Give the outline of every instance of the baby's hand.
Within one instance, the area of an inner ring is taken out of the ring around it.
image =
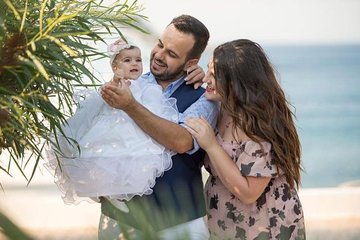
[[[120,69],[116,69],[114,72],[114,75],[112,80],[111,83],[115,85],[115,84],[118,85],[118,82],[119,84],[120,80],[124,80],[124,71]]]

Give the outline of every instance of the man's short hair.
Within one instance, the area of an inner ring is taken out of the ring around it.
[[[198,60],[206,47],[209,39],[209,32],[205,25],[197,19],[189,15],[182,15],[173,19],[169,25],[173,24],[178,31],[185,33],[190,34],[194,36],[195,42],[193,47],[190,51],[187,57],[188,59],[192,59],[197,58]]]

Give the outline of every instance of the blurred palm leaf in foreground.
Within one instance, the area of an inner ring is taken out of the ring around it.
[[[106,56],[95,48],[87,45],[89,43],[104,42],[103,37],[109,34],[122,35],[119,27],[129,27],[144,32],[141,22],[148,19],[140,14],[143,8],[136,2],[114,0],[112,5],[105,6],[106,1],[84,0],[50,0],[46,1],[30,0],[0,0],[0,158],[0,170],[10,175],[14,168],[18,168],[29,183],[35,172],[45,144],[51,141],[50,135],[56,133],[56,129],[62,124],[71,112],[73,103],[73,86],[85,86],[84,77],[92,80],[94,85],[97,80],[92,71],[87,68],[91,61]],[[31,174],[26,174],[24,170],[27,165],[32,165]]]

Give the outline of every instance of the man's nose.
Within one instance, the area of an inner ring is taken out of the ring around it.
[[[165,55],[165,50],[163,49],[159,49],[155,54],[155,58],[161,60],[163,60]]]

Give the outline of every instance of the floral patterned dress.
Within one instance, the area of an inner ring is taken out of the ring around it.
[[[243,176],[262,177],[271,177],[271,180],[261,196],[253,204],[244,204],[229,191],[223,184],[212,167],[209,159],[205,158],[205,166],[210,175],[205,186],[208,222],[211,239],[241,239],[245,240],[274,239],[297,239],[295,240],[305,239],[305,233],[304,218],[301,204],[298,196],[296,190],[290,188],[283,174],[277,172],[276,166],[272,163],[270,149],[271,151],[271,144],[263,141],[261,145],[252,141],[246,141],[239,144],[235,142],[226,142],[217,133],[217,139],[220,144],[236,164]]]

